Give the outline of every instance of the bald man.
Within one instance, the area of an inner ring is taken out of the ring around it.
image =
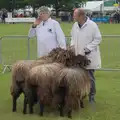
[[[74,50],[76,55],[80,54],[82,55],[86,55],[87,57],[91,62],[86,68],[88,70],[91,82],[91,88],[89,96],[89,99],[90,103],[94,103],[95,102],[95,98],[94,97],[96,93],[95,80],[94,74],[95,70],[101,68],[101,60],[99,48],[99,45],[102,39],[101,38],[101,34],[97,25],[97,24],[92,21],[87,17],[86,16],[85,11],[83,9],[77,8],[79,9],[75,9],[74,14],[74,18],[76,21],[73,26],[72,29],[71,34],[72,38],[71,41],[71,45]]]

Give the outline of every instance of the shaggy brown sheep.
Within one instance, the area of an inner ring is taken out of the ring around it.
[[[26,85],[28,89],[29,90],[25,90],[30,92],[28,92],[29,108],[29,112],[32,113],[33,113],[33,97],[32,90],[35,89],[36,89],[39,103],[40,103],[40,115],[43,115],[44,105],[45,104],[46,104],[50,105],[54,96],[53,91],[53,90],[55,86],[55,82],[54,84],[56,77],[56,73],[58,73],[64,66],[62,64],[56,63],[53,63],[49,64],[44,64],[39,66],[33,67],[30,71],[30,77],[27,81],[27,85]]]
[[[21,93],[24,93],[25,83],[25,79],[26,80],[28,76],[28,73],[31,63],[34,61],[32,60],[27,61],[25,60],[23,61],[19,61],[14,64],[12,68],[12,83],[10,91],[13,99],[13,106],[12,111],[15,112],[16,110],[16,101],[18,97],[19,97]],[[25,94],[24,94],[25,98],[24,96],[24,103],[26,102],[26,98]]]
[[[13,96],[13,112],[16,111],[16,101],[18,97],[19,97],[22,92],[25,93],[25,84],[26,78],[28,81],[29,77],[29,72],[33,67],[38,66],[42,64],[57,62],[57,63],[61,63],[66,66],[68,67],[75,66],[81,66],[83,67],[89,64],[89,60],[84,56],[80,56],[82,55],[75,56],[75,54],[70,50],[66,50],[59,48],[55,48],[57,49],[53,49],[48,55],[49,56],[45,56],[41,57],[37,60],[27,60],[19,61],[13,65],[12,74],[12,83],[11,92]],[[24,108],[23,113],[26,113],[26,107],[25,107],[27,102],[26,98],[26,94],[25,96],[24,103]]]
[[[29,77],[29,71],[32,67],[39,66],[37,65],[48,63],[48,62],[49,61],[45,60],[42,59],[38,61],[32,60],[24,60],[18,61],[13,65],[12,70],[12,83],[10,91],[11,91],[11,94],[13,98],[13,110],[11,111],[15,112],[16,110],[16,104],[17,98],[22,94],[20,93],[24,93],[24,107],[23,111],[24,115],[26,113],[26,109],[25,107],[27,103],[27,101],[25,93],[25,83],[26,81]]]
[[[56,86],[57,95],[58,93],[59,95],[62,88],[65,91],[64,96],[65,94],[63,101],[63,102],[60,107],[61,117],[63,114],[63,110],[64,106],[63,106],[64,104],[67,111],[69,119],[70,118],[72,117],[71,112],[72,114],[72,109],[76,109],[80,107],[80,106],[83,107],[83,98],[84,98],[89,94],[90,90],[90,80],[88,74],[89,73],[85,70],[81,68],[77,68],[73,67],[74,68],[70,67],[72,68],[64,68],[60,71],[59,72],[57,78],[58,78],[56,82],[58,82],[55,84],[59,86]]]
[[[75,66],[85,67],[85,66],[89,65],[90,61],[90,60],[87,59],[86,56],[78,55],[76,56],[74,52],[71,50],[70,49],[66,50],[59,48],[55,48],[57,49],[53,49],[48,55],[48,57],[50,57],[51,58],[53,62],[61,63],[66,66],[68,67]]]

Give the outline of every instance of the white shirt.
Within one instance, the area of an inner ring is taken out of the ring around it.
[[[89,17],[87,20],[81,28],[79,28],[78,23],[79,22],[75,22],[72,28],[71,35],[72,37],[71,42],[71,46],[73,46],[75,50],[76,55],[81,54],[81,55],[85,55],[85,48],[89,49],[91,52],[91,53],[87,55],[88,59],[92,60],[91,61],[91,63],[88,67],[87,65],[87,69],[96,69],[101,68],[101,60],[99,48],[99,45],[102,39],[101,40],[101,35],[97,25],[93,21],[89,20]]]
[[[29,32],[28,36],[31,37],[37,36],[37,47],[38,57],[46,55],[54,48],[60,47],[64,49],[66,49],[66,43],[64,34],[58,22],[50,18],[48,20],[44,22],[44,26],[42,21],[40,24],[41,25],[39,25],[35,28],[31,28]]]

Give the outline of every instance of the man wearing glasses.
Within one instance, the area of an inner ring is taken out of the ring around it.
[[[28,36],[31,38],[32,37],[37,36],[37,49],[38,57],[40,57],[46,55],[54,48],[60,47],[64,49],[66,49],[66,43],[64,34],[58,22],[52,19],[51,20],[50,14],[51,14],[48,8],[44,6],[43,6],[38,9],[38,17],[32,26],[32,27],[29,32]]]
[[[89,60],[91,61],[90,65],[88,65],[86,69],[88,70],[91,82],[91,88],[89,96],[89,99],[90,103],[94,103],[95,102],[95,98],[94,97],[96,93],[95,81],[95,77],[94,74],[95,70],[100,68],[101,66],[101,58],[100,56],[99,45],[101,41],[101,34],[97,25],[97,24],[90,20],[86,15],[84,10],[79,8],[74,11],[74,18],[76,21],[73,26],[72,28],[71,35],[72,36],[71,45],[74,50],[77,56],[78,54],[85,55],[86,55]]]

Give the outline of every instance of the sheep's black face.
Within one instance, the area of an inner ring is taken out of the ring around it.
[[[84,67],[90,64],[91,63],[90,60],[88,60],[86,56],[79,55],[75,56],[75,53],[70,50],[65,50],[60,48],[56,48],[54,49],[49,53],[49,57],[51,57],[54,63],[55,62],[56,62],[64,64],[64,65],[69,67],[70,66],[77,66]]]
[[[88,60],[86,56],[78,55],[74,57],[74,63],[77,65],[84,67],[90,64],[91,62],[92,61]]]

